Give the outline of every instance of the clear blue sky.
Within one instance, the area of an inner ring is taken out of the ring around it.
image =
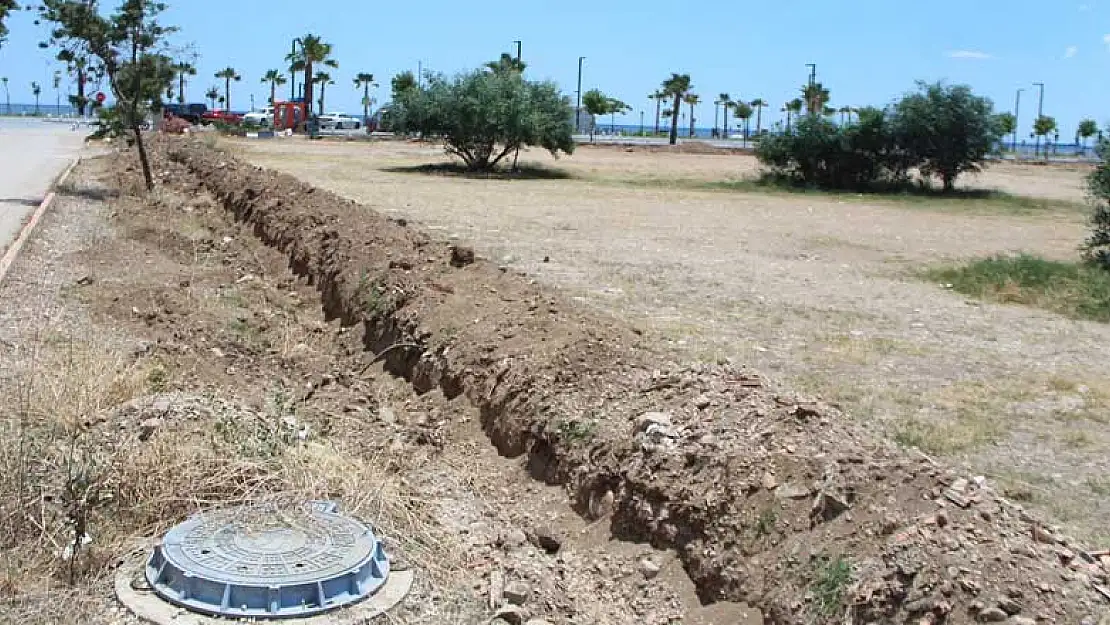
[[[1058,117],[1062,138],[1071,138],[1078,120],[1089,115],[1105,127],[1110,118],[1110,0],[934,0],[926,5],[910,5],[892,0],[860,0],[837,3],[824,0],[785,0],[747,4],[709,0],[694,7],[663,0],[617,1],[593,3],[541,0],[491,3],[438,0],[381,3],[352,0],[295,3],[287,0],[170,0],[164,22],[181,27],[176,43],[193,44],[200,55],[199,74],[188,87],[189,100],[200,101],[206,87],[220,83],[212,74],[230,64],[245,77],[231,88],[234,108],[245,109],[252,93],[260,106],[269,93],[259,78],[269,68],[283,69],[291,38],[312,31],[333,44],[339,65],[325,108],[356,112],[361,106],[351,78],[359,71],[372,72],[379,81],[378,102],[389,98],[388,78],[423,61],[425,68],[450,73],[477,66],[513,48],[513,40],[521,39],[530,78],[550,78],[574,96],[578,55],[586,56],[582,89],[598,87],[635,107],[624,121],[638,124],[640,109],[651,120],[655,106],[645,98],[672,71],[690,73],[696,91],[707,102],[697,108],[698,126],[713,126],[715,96],[722,91],[750,100],[760,96],[773,105],[767,116],[776,121],[782,102],[794,97],[807,75],[806,63],[817,62],[818,79],[831,90],[833,106],[883,105],[921,79],[965,83],[994,100],[997,109],[1013,110],[1015,89],[1023,87],[1021,125],[1027,134],[1036,105],[1035,81],[1046,82],[1045,113]],[[50,54],[35,47],[44,32],[25,11],[10,18],[10,41],[0,52],[0,76],[9,76],[13,102],[31,102],[29,81],[40,80],[44,86],[43,102],[52,102]],[[305,7],[306,17],[297,17],[295,7]]]

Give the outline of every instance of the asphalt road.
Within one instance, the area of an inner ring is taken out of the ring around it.
[[[16,236],[23,222],[44,198],[52,182],[79,153],[87,130],[74,132],[68,124],[0,117],[0,253],[4,250]]]

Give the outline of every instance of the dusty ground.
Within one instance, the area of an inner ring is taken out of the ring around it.
[[[394,216],[408,218],[443,236],[473,242],[485,256],[521,269],[595,307],[628,317],[655,340],[707,361],[728,358],[755,366],[838,403],[857,419],[883,429],[898,441],[964,463],[1007,484],[1010,494],[1048,511],[1086,539],[1110,544],[1103,520],[1110,509],[1109,365],[1103,355],[1110,328],[1032,310],[971,302],[912,276],[926,265],[994,253],[1021,250],[1069,260],[1084,236],[1083,209],[1067,203],[1082,200],[1082,168],[997,166],[968,183],[1055,201],[1036,211],[1026,203],[901,201],[849,195],[831,196],[696,190],[688,183],[741,178],[755,169],[752,158],[732,155],[682,155],[590,148],[557,162],[531,153],[524,160],[562,168],[577,180],[479,180],[402,172],[397,169],[443,160],[438,150],[405,144],[314,143],[273,141],[236,144],[254,162],[289,172]]]

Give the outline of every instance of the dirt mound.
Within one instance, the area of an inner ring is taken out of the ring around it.
[[[676,550],[704,602],[745,602],[762,609],[768,623],[887,622],[1059,621],[1096,623],[1109,604],[1097,591],[1107,583],[1107,564],[1000,496],[982,478],[966,477],[873,439],[827,406],[773,391],[753,371],[727,364],[686,366],[669,362],[624,324],[580,309],[528,280],[352,202],[281,175],[244,164],[192,141],[161,139],[154,149],[162,182],[187,190],[207,190],[262,240],[285,253],[294,272],[316,285],[326,316],[363,330],[363,345],[393,373],[409,380],[417,393],[439,388],[448,398],[464,395],[480,412],[484,430],[503,455],[526,456],[534,478],[565,486],[582,516],[609,519],[615,536]]]

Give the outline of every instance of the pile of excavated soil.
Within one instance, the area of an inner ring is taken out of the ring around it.
[[[160,181],[185,192],[209,192],[262,240],[285,254],[293,271],[316,286],[325,315],[362,333],[362,345],[419,393],[440,389],[447,398],[463,396],[479,411],[484,430],[501,454],[526,457],[534,478],[563,486],[582,516],[610,521],[613,536],[675,550],[704,602],[745,602],[762,610],[767,623],[984,621],[1094,623],[1108,621],[1110,559],[1084,550],[1053,527],[1004,499],[979,477],[964,476],[874,439],[831,408],[767,388],[757,373],[730,364],[680,366],[642,342],[633,327],[585,311],[527,279],[342,198],[185,140],[163,139],[154,148]]]

